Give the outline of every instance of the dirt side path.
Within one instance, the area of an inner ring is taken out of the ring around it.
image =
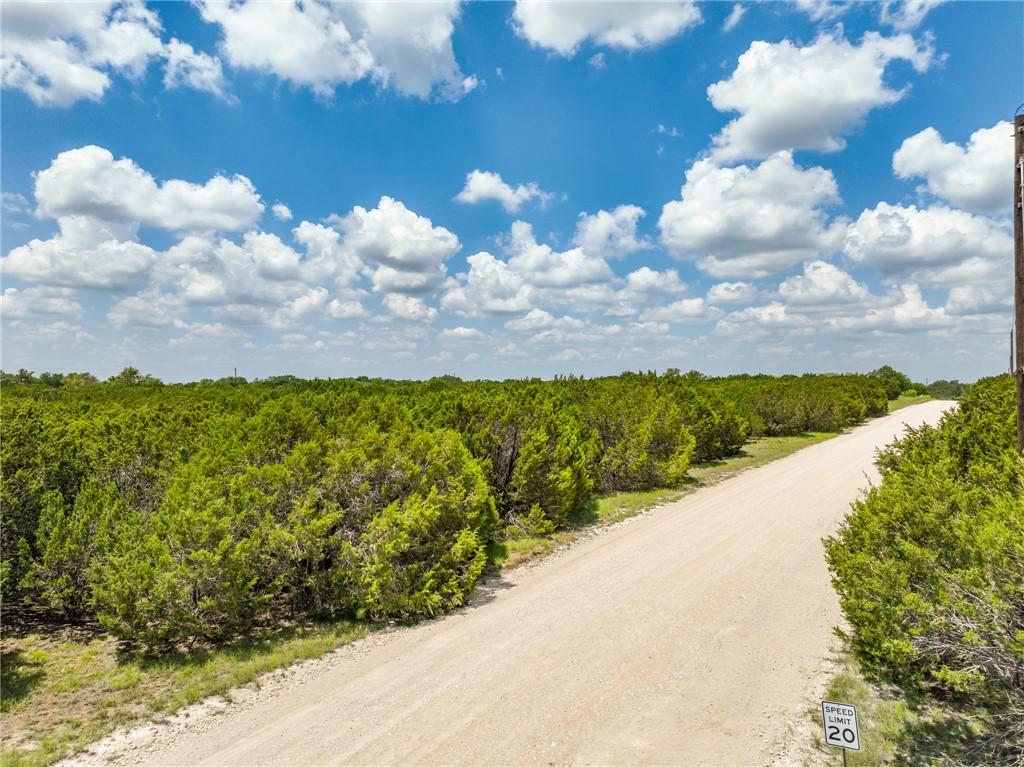
[[[545,765],[549,764],[740,765],[784,764],[794,730],[821,698],[834,627],[841,619],[819,539],[833,531],[869,478],[875,481],[874,450],[902,432],[904,423],[936,422],[949,403],[930,402],[904,410],[646,514],[484,588],[473,606],[446,618],[373,636],[267,682],[258,693],[239,694],[231,705],[209,705],[167,725],[148,727],[96,746],[96,756],[72,762],[132,765]]]

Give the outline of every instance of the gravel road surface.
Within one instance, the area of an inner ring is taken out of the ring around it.
[[[831,533],[870,479],[877,482],[873,452],[903,432],[905,423],[936,422],[949,403],[931,402],[911,407],[608,529],[544,560],[484,585],[471,606],[439,620],[379,633],[322,658],[267,677],[260,686],[196,707],[162,724],[150,724],[94,744],[93,751],[65,764],[166,765],[799,765],[800,738],[807,739],[809,710],[819,704],[835,646],[832,628],[842,620],[823,557],[821,538]]]

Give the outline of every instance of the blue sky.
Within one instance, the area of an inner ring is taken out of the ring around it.
[[[675,368],[713,374],[867,371],[889,363],[918,380],[973,379],[1006,369],[1012,312],[1012,116],[1024,97],[1024,4],[1018,2],[504,3],[153,3],[4,2],[3,7],[2,176],[3,370],[90,371],[103,378],[131,365],[168,381],[270,375],[500,378]]]

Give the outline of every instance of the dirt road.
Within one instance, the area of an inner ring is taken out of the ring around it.
[[[903,423],[935,422],[948,403],[934,402],[907,409],[646,514],[484,588],[473,606],[443,619],[371,637],[321,660],[302,666],[225,706],[213,705],[167,726],[144,729],[98,748],[96,763],[143,765],[545,765],[549,764],[760,765],[784,763],[787,733],[821,698],[834,627],[841,619],[819,539],[832,532],[874,472],[873,451],[903,431]]]

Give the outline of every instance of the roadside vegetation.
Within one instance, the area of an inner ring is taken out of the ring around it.
[[[629,373],[615,378],[472,382],[447,377],[420,383],[359,379],[308,381],[285,377],[250,383],[237,378],[169,386],[129,368],[105,383],[85,374],[3,374],[0,413],[2,476],[0,566],[3,600],[2,678],[3,763],[45,764],[138,717],[159,715],[255,678],[266,670],[327,652],[377,625],[439,615],[464,603],[487,567],[514,564],[570,540],[588,526],[613,522],[706,483],[796,449],[887,410],[884,375],[707,378],[697,373]]]
[[[840,667],[825,692],[825,700],[847,703],[857,708],[861,750],[846,752],[846,764],[850,767],[878,767],[892,762],[908,728],[917,724],[920,718],[912,709],[903,695],[894,688],[879,688],[866,681],[852,655],[844,653],[840,660]],[[805,767],[822,764],[844,764],[840,750],[826,745],[823,737],[821,707],[813,708],[812,718],[815,726],[813,730],[815,757],[805,761]]]
[[[607,526],[623,521],[652,508],[673,502],[700,488],[716,484],[740,473],[785,457],[802,449],[834,437],[839,432],[806,432],[798,435],[751,438],[737,454],[691,466],[686,480],[677,487],[614,493],[597,497],[572,519],[566,528],[545,536],[517,537],[501,543],[491,542],[488,547],[489,562],[500,569],[512,567],[545,555],[561,546],[573,543],[579,536],[596,527]]]
[[[927,394],[907,393],[900,395],[897,399],[889,401],[889,412],[894,412],[907,407],[925,402],[935,398]]]
[[[826,541],[827,558],[850,630],[846,640],[865,677],[895,701],[897,725],[883,738],[891,743],[896,764],[1024,766],[1024,463],[1016,450],[1014,379],[1005,375],[981,380],[962,391],[957,411],[946,414],[939,426],[914,428],[877,457],[883,481],[861,500],[840,530]]]
[[[204,646],[157,656],[124,652],[116,638],[96,625],[69,626],[39,625],[5,632],[0,684],[3,690],[0,708],[3,724],[3,743],[0,762],[8,767],[43,767],[79,750],[122,726],[128,726],[146,719],[156,719],[217,694],[229,698],[231,690],[251,683],[267,672],[322,655],[367,634],[367,624],[346,621],[305,623],[258,629],[241,638],[219,646]]]

